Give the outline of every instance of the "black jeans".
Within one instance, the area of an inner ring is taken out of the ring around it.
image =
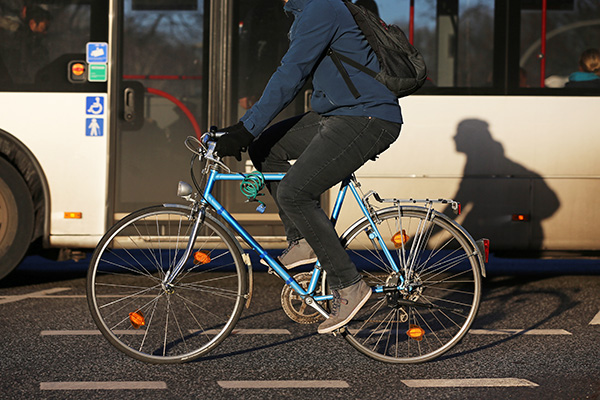
[[[326,274],[331,289],[341,289],[358,282],[361,278],[355,266],[341,244],[337,234],[327,215],[320,206],[319,199],[321,194],[353,173],[367,161],[374,158],[389,147],[399,136],[401,124],[368,117],[342,116],[320,116],[313,111],[275,124],[263,132],[250,146],[249,153],[255,167],[261,172],[286,172],[284,179],[278,183],[271,183],[267,186],[278,207],[288,241],[305,238],[316,254]],[[290,165],[289,160],[296,160],[294,164]]]

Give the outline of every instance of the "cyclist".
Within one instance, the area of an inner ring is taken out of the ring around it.
[[[370,297],[371,292],[343,247],[329,219],[319,204],[320,195],[388,148],[399,136],[402,123],[401,111],[396,96],[383,85],[371,77],[350,66],[345,67],[360,95],[356,97],[351,93],[327,51],[330,48],[376,71],[380,69],[376,57],[342,0],[285,0],[284,9],[294,14],[295,19],[289,32],[289,48],[260,98],[238,123],[222,130],[227,133],[219,139],[215,150],[219,156],[234,156],[241,161],[241,152],[247,149],[256,168],[264,172],[287,172],[281,183],[270,183],[269,189],[277,204],[289,244],[279,261],[287,268],[315,261],[315,254],[327,274],[327,279],[334,296],[330,317],[319,326],[318,333],[329,333],[346,325]],[[311,104],[313,111],[285,120],[265,129],[280,111],[293,100],[309,77],[312,77],[313,89]],[[289,160],[297,160],[291,166]]]

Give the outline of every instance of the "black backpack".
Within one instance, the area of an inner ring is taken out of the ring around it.
[[[342,61],[368,74],[383,84],[398,97],[408,96],[420,88],[425,82],[427,75],[426,65],[422,56],[416,48],[412,46],[401,29],[394,25],[388,25],[382,20],[370,11],[347,0],[343,0],[363,34],[374,51],[380,64],[381,71],[378,73],[355,61],[329,48],[327,53],[332,59],[354,97],[359,98],[360,94],[352,82],[347,72],[343,66]]]

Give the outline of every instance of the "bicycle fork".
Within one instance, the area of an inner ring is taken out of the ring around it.
[[[167,271],[161,285],[162,287],[167,293],[171,291],[172,287],[172,283],[176,278],[189,258],[193,249],[200,226],[203,224],[205,216],[205,207],[199,207],[195,203],[189,217],[191,219],[195,219],[189,238],[187,245],[181,257],[175,266]]]

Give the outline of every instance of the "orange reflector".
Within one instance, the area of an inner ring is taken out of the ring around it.
[[[400,231],[393,235],[391,239],[392,243],[394,244],[395,248],[400,248],[403,244],[407,243],[410,238],[406,233],[407,232],[403,229],[400,233]]]
[[[64,218],[67,219],[82,219],[82,212],[64,212]]]
[[[512,221],[521,222],[525,222],[529,221],[530,217],[528,214],[513,214],[512,217]]]
[[[141,326],[145,325],[145,319],[143,313],[139,310],[137,310],[137,311],[129,313],[129,318],[132,325],[135,329],[139,329]]]
[[[422,340],[425,333],[425,331],[420,327],[418,325],[410,324],[409,329],[406,333],[410,338],[416,340],[416,341],[420,341]]]
[[[208,253],[200,251],[197,251],[194,255],[194,263],[197,265],[210,263],[211,261],[210,255]]]

